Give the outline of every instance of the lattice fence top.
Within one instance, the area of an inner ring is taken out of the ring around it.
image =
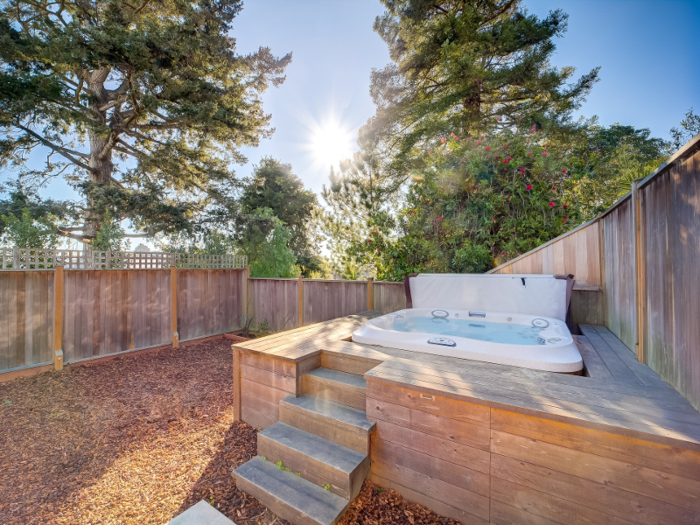
[[[247,266],[247,260],[246,256],[148,252],[98,251],[35,249],[15,249],[0,249],[0,270],[16,270],[20,271],[53,269],[57,266],[63,266],[66,270],[145,269],[167,269],[173,266],[184,269],[239,269]]]

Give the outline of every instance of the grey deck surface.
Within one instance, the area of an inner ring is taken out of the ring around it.
[[[270,337],[235,345],[247,351],[294,362],[322,351],[375,359],[383,362],[364,375],[368,379],[488,406],[657,442],[700,452],[700,414],[677,392],[644,364],[637,362],[633,353],[606,328],[601,326],[581,326],[584,335],[575,337],[590,377],[567,375],[483,362],[360,344],[343,340],[368,319],[377,316],[379,312],[367,312],[276,334]]]
[[[279,422],[259,432],[260,434],[284,446],[292,449],[304,455],[315,459],[345,473],[349,474],[356,470],[367,456],[323,438],[283,423]]]
[[[303,395],[299,397],[290,396],[281,400],[280,403],[293,406],[303,410],[317,413],[326,417],[340,422],[355,428],[359,431],[369,432],[376,424],[367,420],[365,411],[360,410],[328,400],[309,395]]]
[[[241,478],[250,486],[244,489],[270,507],[262,494],[266,493],[286,506],[296,510],[296,513],[304,515],[321,524],[333,524],[349,505],[349,501],[283,469],[278,469],[276,465],[257,456],[234,471],[235,478]]]
[[[181,514],[172,519],[167,525],[237,525],[221,513],[204,500],[202,500]]]

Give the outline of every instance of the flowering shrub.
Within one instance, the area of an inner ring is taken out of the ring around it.
[[[577,182],[568,163],[569,155],[566,151],[554,151],[542,134],[532,129],[461,139],[458,134],[439,138],[430,147],[430,155],[425,155],[424,168],[414,173],[407,192],[405,206],[393,217],[385,216],[373,227],[371,236],[364,243],[353,246],[352,251],[356,258],[376,265],[378,279],[398,280],[412,272],[484,272],[496,265],[513,258],[565,232],[580,219],[575,200]]]

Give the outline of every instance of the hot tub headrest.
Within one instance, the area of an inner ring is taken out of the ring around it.
[[[409,278],[410,296],[413,308],[438,308],[462,310],[475,310],[508,313],[515,313],[555,318],[566,322],[567,306],[567,280],[550,275],[538,275],[524,274],[520,275],[466,274],[420,274]]]

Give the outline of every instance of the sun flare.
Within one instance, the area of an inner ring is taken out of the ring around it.
[[[340,161],[352,156],[353,151],[355,148],[355,133],[348,128],[343,126],[340,122],[331,120],[315,125],[312,130],[310,144],[310,149],[315,161],[325,167],[337,166]]]

